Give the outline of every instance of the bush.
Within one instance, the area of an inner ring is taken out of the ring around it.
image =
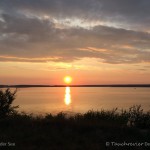
[[[5,117],[12,114],[16,112],[16,108],[18,108],[18,106],[12,106],[13,101],[15,100],[16,96],[17,89],[13,91],[12,91],[8,88],[5,90],[0,90],[0,115],[1,119],[3,117]]]

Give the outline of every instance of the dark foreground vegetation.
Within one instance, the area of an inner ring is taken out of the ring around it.
[[[62,112],[56,115],[48,114],[44,116],[35,116],[17,112],[15,107],[12,106],[12,103],[15,98],[16,92],[12,92],[8,89],[5,91],[0,91],[0,149],[30,150],[106,150],[118,150],[122,149],[143,150],[150,149],[150,112],[143,112],[140,106],[134,106],[126,110],[120,111],[116,109],[109,111],[102,110],[96,112],[90,111],[84,114],[76,114],[72,116],[67,115]]]

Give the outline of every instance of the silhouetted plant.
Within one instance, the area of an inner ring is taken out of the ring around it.
[[[16,96],[17,89],[13,91],[12,91],[8,88],[5,90],[0,90],[0,117],[4,117],[12,114],[16,112],[16,108],[20,107],[18,106],[12,106],[13,101],[15,100]]]
[[[143,108],[142,110],[141,105],[135,105],[129,108],[129,117],[127,125],[130,126],[138,126],[143,119],[144,114],[143,113]]]

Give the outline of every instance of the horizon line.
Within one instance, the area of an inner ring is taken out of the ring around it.
[[[11,84],[13,85],[7,84],[6,85],[4,84],[2,85],[0,85],[0,88],[13,87],[21,87],[19,88],[24,87],[150,87],[150,84],[77,84],[79,85],[73,84],[59,84],[61,85],[57,84],[51,84],[53,85],[47,84]]]

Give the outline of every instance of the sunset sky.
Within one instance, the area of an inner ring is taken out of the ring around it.
[[[0,0],[0,84],[64,84],[63,77],[69,74],[73,79],[72,84],[117,84],[150,83],[150,0]]]

